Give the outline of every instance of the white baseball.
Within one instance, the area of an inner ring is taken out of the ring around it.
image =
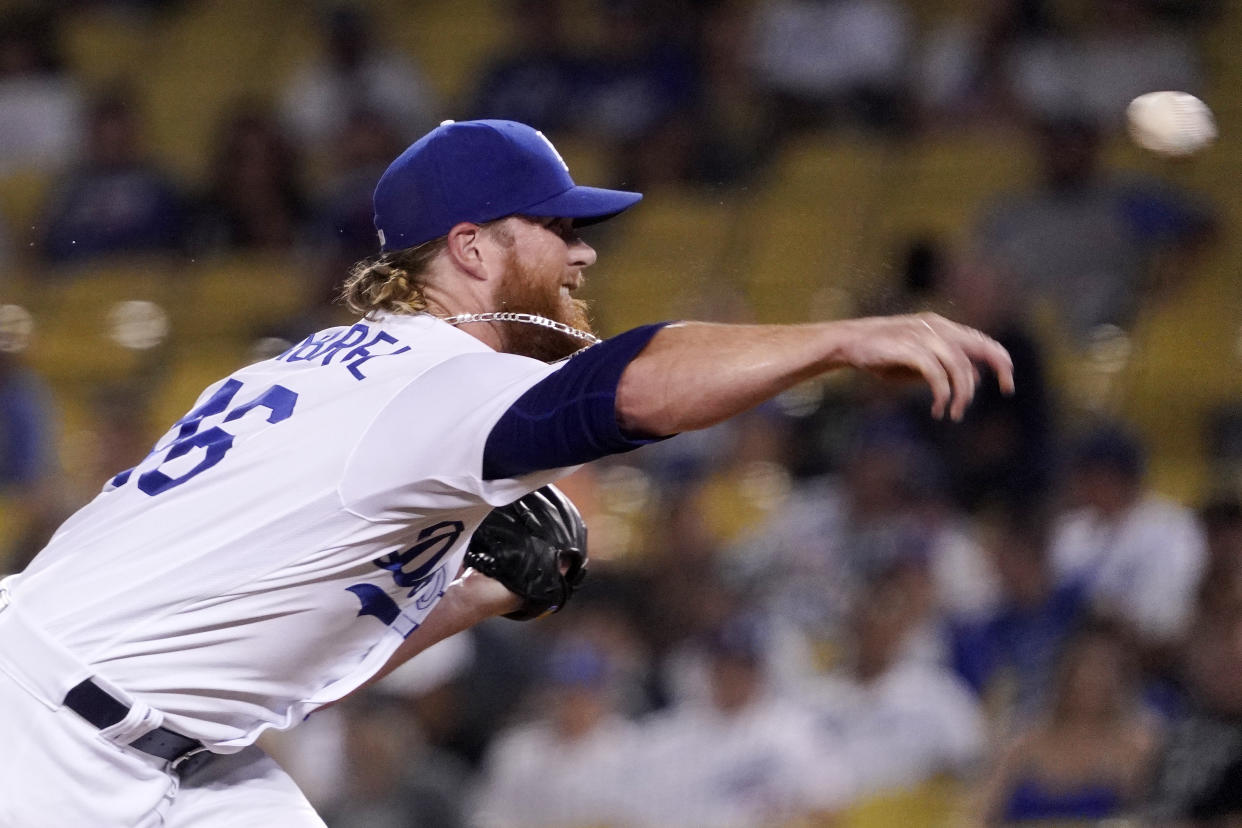
[[[1174,91],[1157,91],[1138,96],[1127,107],[1127,120],[1130,135],[1139,146],[1160,154],[1172,156],[1185,156],[1197,152],[1212,142],[1217,136],[1215,121],[1211,111],[1201,100],[1187,93]]]

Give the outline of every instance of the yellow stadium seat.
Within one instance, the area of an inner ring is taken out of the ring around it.
[[[217,340],[196,343],[191,347],[181,348],[173,357],[164,377],[155,390],[151,403],[152,420],[158,428],[166,428],[190,411],[199,394],[211,384],[244,366],[247,361],[247,347],[239,343]]]
[[[161,259],[142,258],[112,261],[44,275],[36,291],[28,292],[28,309],[35,319],[35,335],[26,357],[34,367],[55,381],[113,381],[151,370],[153,360],[159,360],[159,346],[145,350],[125,347],[113,336],[118,330],[114,311],[119,303],[131,300],[151,302],[168,314],[175,292],[167,262]],[[138,322],[130,322],[123,329],[139,340],[154,330]]]
[[[600,230],[613,233],[600,255],[600,263],[587,271],[587,298],[598,301],[600,330],[612,334],[650,321],[687,316],[702,293],[727,287],[732,280],[731,241],[736,220],[733,207],[714,193],[678,188],[649,195],[640,206]]]
[[[888,198],[900,175],[901,156],[892,147],[851,137],[812,135],[797,139],[783,150],[766,181],[746,208],[747,214],[738,229],[744,241],[741,256],[746,272],[747,295],[759,319],[766,322],[799,322],[815,317],[825,291],[843,291],[855,296],[871,290],[876,273],[877,228]]]
[[[960,783],[948,778],[936,778],[910,790],[888,792],[875,796],[848,809],[834,825],[838,828],[910,828],[915,825],[921,828],[947,828],[954,825],[955,816],[959,811],[962,792]]]
[[[159,26],[150,18],[142,15],[122,13],[106,7],[85,7],[65,16],[61,30],[61,43],[67,60],[76,78],[89,86],[101,87],[119,80],[131,79],[138,75],[149,62],[160,41]]]
[[[286,255],[237,255],[202,261],[186,268],[186,295],[178,327],[187,339],[214,339],[234,337],[242,341],[264,333],[264,328],[281,323],[304,309],[313,288],[313,278],[299,270],[300,266]]]
[[[956,134],[933,136],[909,146],[897,187],[890,189],[877,219],[884,226],[883,235],[889,244],[910,236],[932,234],[958,243],[968,238],[981,211],[1000,194],[1020,187],[1030,180],[1033,168],[1028,143],[1022,136],[1004,134]]]
[[[288,73],[288,67],[310,48],[313,38],[313,11],[310,4],[281,3],[276,0],[250,0],[244,4],[226,0],[207,0],[189,5],[184,12],[169,19],[149,66],[136,78],[146,110],[149,146],[158,154],[159,160],[188,182],[201,182],[207,173],[218,124],[237,100],[244,98],[274,100]]]
[[[406,49],[422,70],[450,111],[462,111],[454,106],[465,105],[473,91],[483,65],[502,48],[506,37],[506,21],[503,6],[490,0],[457,0],[446,2],[411,4],[397,0],[376,0],[370,6],[376,18],[376,30],[383,33],[381,41],[384,45]],[[464,117],[450,114],[445,117]]]
[[[53,184],[53,176],[48,172],[33,168],[12,171],[0,178],[0,211],[16,245],[24,245],[36,240],[38,233],[38,225]]]

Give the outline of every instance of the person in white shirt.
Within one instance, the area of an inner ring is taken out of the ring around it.
[[[617,709],[618,691],[614,666],[605,650],[586,638],[571,635],[562,639],[550,653],[543,685],[537,691],[537,707],[548,714],[500,732],[488,751],[471,822],[481,828],[544,828],[618,824],[623,819],[628,799],[643,794],[630,786],[630,766],[640,737],[634,725]]]
[[[739,613],[714,628],[701,644],[709,664],[709,691],[705,697],[687,699],[666,713],[656,714],[641,723],[641,733],[632,762],[631,784],[637,795],[630,798],[625,826],[688,826],[717,828],[785,824],[791,820],[827,817],[844,805],[856,785],[852,768],[822,749],[814,712],[767,678],[763,657],[770,644],[766,622],[754,615]]]
[[[1105,425],[1082,440],[1073,459],[1073,489],[1078,505],[1058,521],[1051,540],[1052,565],[1060,582],[1082,580],[1096,612],[1121,619],[1149,647],[1161,647],[1179,639],[1190,621],[1200,577],[1207,561],[1204,533],[1193,511],[1152,491],[1145,484],[1145,461],[1140,442],[1123,427]]]
[[[912,789],[942,774],[961,777],[971,774],[985,747],[984,719],[978,702],[966,684],[948,668],[910,654],[909,638],[919,630],[926,576],[921,562],[911,561],[894,565],[863,588],[852,619],[853,648],[842,667],[805,684],[807,704],[817,712],[816,727],[821,749],[834,764],[841,764],[852,770],[850,800],[855,803],[873,795]]]

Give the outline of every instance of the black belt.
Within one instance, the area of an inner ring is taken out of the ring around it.
[[[101,730],[117,724],[127,716],[130,708],[112,696],[88,678],[71,689],[64,698],[64,705]],[[184,760],[199,756],[206,758],[212,755],[200,741],[160,726],[130,742],[129,746],[170,762],[174,768],[183,772],[188,770]]]

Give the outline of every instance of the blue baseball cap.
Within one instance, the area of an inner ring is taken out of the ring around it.
[[[373,194],[374,220],[383,252],[404,249],[444,236],[453,226],[464,221],[480,223],[518,214],[575,219],[579,225],[600,221],[620,213],[643,198],[639,193],[575,185],[560,154],[542,133],[522,123],[501,120],[446,121],[406,149],[383,173]]]

